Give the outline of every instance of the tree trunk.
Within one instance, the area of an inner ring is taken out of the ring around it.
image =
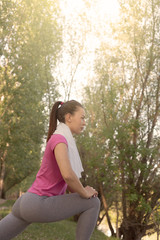
[[[127,240],[141,240],[144,235],[144,229],[142,229],[142,227],[137,225],[136,223],[134,224],[131,220],[130,223],[126,220],[126,223],[124,220],[123,223],[122,223],[120,228],[121,238],[122,236],[124,237],[120,239]]]
[[[123,237],[123,240],[141,240],[142,238],[141,234],[136,234],[135,236],[134,232],[134,228],[131,232],[130,228],[128,231],[126,231]]]
[[[111,232],[112,237],[113,236],[117,236],[116,235],[112,226],[108,212],[108,208],[107,204],[103,191],[102,185],[100,183],[99,186],[100,192],[102,200],[102,201],[106,215],[107,220],[109,228]]]
[[[0,181],[0,198],[2,198],[3,192],[4,183],[5,171],[5,160],[7,153],[7,148],[4,152],[3,156],[1,158],[1,166]]]
[[[119,234],[119,229],[118,225],[119,219],[119,214],[118,205],[118,201],[117,199],[116,201],[116,237],[119,238],[120,237]],[[118,199],[118,195],[117,198]]]

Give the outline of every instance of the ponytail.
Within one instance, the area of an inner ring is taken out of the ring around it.
[[[74,114],[75,110],[76,112],[78,107],[83,107],[80,103],[74,100],[71,100],[64,103],[62,101],[58,101],[53,105],[50,116],[49,131],[48,129],[47,143],[50,138],[52,134],[53,134],[57,127],[57,119],[60,122],[65,123],[65,116],[67,113]]]
[[[57,126],[57,113],[58,109],[62,102],[61,101],[57,101],[57,103],[56,101],[52,108],[50,115],[49,130],[48,129],[47,143],[48,141],[55,130],[56,130]]]

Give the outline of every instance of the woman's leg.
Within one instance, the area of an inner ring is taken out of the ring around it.
[[[16,217],[11,213],[9,214],[0,221],[0,240],[9,240],[15,237],[16,236],[26,228],[26,227],[30,224],[25,221],[21,219]]]
[[[22,198],[20,206],[20,214],[23,219],[27,222],[53,222],[62,220],[70,217],[77,214],[81,214],[80,215],[77,225],[76,236],[76,240],[89,240],[92,233],[96,224],[97,219],[99,212],[100,206],[100,202],[97,197],[89,199],[83,199],[76,193],[50,197],[41,196],[31,193],[26,193]],[[14,212],[14,206],[13,208],[13,214]]]
[[[13,206],[14,210],[0,221],[0,240],[9,240],[13,238],[23,231],[30,223],[21,218],[20,211],[20,205],[22,197],[18,198]]]

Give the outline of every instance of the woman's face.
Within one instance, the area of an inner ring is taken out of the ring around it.
[[[73,115],[68,113],[65,117],[65,122],[67,126],[68,124],[68,126],[70,129],[73,135],[74,134],[80,134],[83,129],[84,129],[85,123],[85,112],[83,108],[79,107],[78,106],[76,113],[75,111]]]

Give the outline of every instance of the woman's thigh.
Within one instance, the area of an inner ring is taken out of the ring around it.
[[[98,212],[100,203],[98,198],[97,197],[89,199],[84,199],[80,197],[77,193],[67,194],[57,196],[49,197],[43,196],[39,196],[35,194],[26,192],[21,198],[17,204],[17,206],[13,206],[13,214],[17,215],[16,214],[16,213],[20,214],[21,218],[28,222],[52,222],[62,220],[74,215],[79,214],[91,208],[95,208]]]

